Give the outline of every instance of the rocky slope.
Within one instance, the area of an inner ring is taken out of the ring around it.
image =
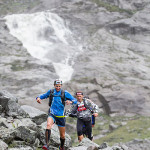
[[[77,89],[81,89],[93,99],[99,106],[103,106],[104,111],[108,114],[114,113],[127,114],[136,114],[149,115],[150,108],[149,95],[150,97],[149,88],[150,83],[149,76],[150,71],[149,50],[149,39],[150,34],[149,23],[149,12],[150,2],[147,0],[134,2],[134,0],[130,1],[124,0],[113,1],[105,0],[82,0],[69,1],[65,0],[61,1],[50,1],[46,0],[36,1],[34,0],[26,2],[22,1],[7,1],[6,3],[2,0],[0,2],[0,7],[1,17],[3,17],[8,14],[17,13],[31,13],[39,11],[50,10],[56,13],[62,17],[76,36],[76,40],[78,43],[83,45],[83,53],[80,53],[75,62],[74,66],[74,73],[71,80],[63,86],[72,93]],[[47,102],[41,107],[34,102],[34,98],[39,94],[43,92],[53,85],[52,83],[54,79],[58,77],[55,72],[54,67],[50,64],[44,64],[38,60],[31,57],[23,47],[21,42],[9,34],[9,30],[5,24],[5,20],[1,18],[0,23],[0,63],[1,67],[0,78],[1,89],[9,91],[19,98],[19,104],[33,104],[34,106],[44,111],[47,106]]]

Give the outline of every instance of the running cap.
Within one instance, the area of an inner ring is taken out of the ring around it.
[[[57,78],[54,82],[54,85],[59,84],[63,85],[62,84],[62,81],[58,79]]]

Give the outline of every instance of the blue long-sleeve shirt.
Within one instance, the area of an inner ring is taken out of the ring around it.
[[[64,106],[61,99],[61,90],[57,92],[56,89],[54,89],[54,93],[52,93],[56,96],[53,97],[50,109],[50,111],[53,115],[58,116],[64,116]],[[72,101],[75,105],[77,102],[77,101],[69,92],[65,90],[64,93],[65,91],[65,101],[68,100]],[[44,99],[49,98],[50,92],[52,90],[48,90],[47,92],[38,96],[40,99]]]

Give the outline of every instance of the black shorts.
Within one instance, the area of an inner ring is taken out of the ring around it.
[[[61,118],[57,117],[54,115],[50,113],[49,113],[48,117],[51,117],[53,119],[54,123],[55,123],[59,126],[61,127],[65,127],[66,118],[65,117]]]
[[[92,127],[91,120],[89,121],[84,121],[81,119],[77,119],[77,132],[78,136],[80,136],[84,134],[86,134],[87,135],[90,140],[92,136]],[[82,126],[85,125],[85,127]]]

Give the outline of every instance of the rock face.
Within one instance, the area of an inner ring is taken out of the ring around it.
[[[57,10],[58,13],[63,12],[61,15],[70,22],[72,30],[74,30],[79,34],[82,39],[84,52],[77,57],[75,65],[74,64],[75,71],[72,77],[71,85],[68,86],[72,89],[81,89],[93,99],[98,99],[99,105],[103,105],[105,111],[109,114],[114,113],[127,114],[132,113],[134,114],[149,115],[149,105],[150,107],[149,98],[149,72],[150,74],[148,57],[149,51],[149,30],[149,15],[144,14],[149,14],[149,10],[150,4],[148,1],[138,1],[138,3],[134,3],[133,1],[106,1],[105,2],[91,1],[85,1],[83,2],[79,1],[73,4],[77,5],[70,5],[74,8],[69,10],[70,6],[65,3],[65,9]],[[72,23],[77,22],[76,25]]]
[[[105,0],[101,1],[97,0],[81,0],[67,1],[69,0],[55,1],[41,0],[37,1],[33,0],[32,3],[21,1],[7,2],[7,4],[2,0],[0,12],[2,17],[8,14],[15,13],[31,13],[39,11],[50,10],[56,13],[63,18],[75,36],[78,43],[82,45],[83,52],[79,54],[75,60],[74,67],[74,73],[71,80],[67,83],[64,84],[64,88],[73,93],[78,89],[83,90],[85,94],[88,94],[99,106],[103,106],[103,110],[108,114],[114,113],[121,114],[133,114],[150,115],[150,96],[149,92],[150,82],[150,68],[149,70],[150,62],[149,56],[150,30],[149,24],[150,17],[149,13],[150,3],[148,0],[128,1],[130,0]],[[14,37],[10,35],[4,19],[0,19],[0,67],[0,89],[7,90],[19,98],[19,104],[23,105],[26,104],[30,105],[32,104],[37,108],[46,112],[48,109],[47,102],[43,101],[44,105],[37,104],[34,99],[38,94],[43,92],[53,86],[53,80],[57,78],[54,68],[51,64],[44,64],[38,60],[31,57],[21,43]],[[24,3],[24,9],[19,7],[21,3]],[[12,3],[13,7],[10,7]]]
[[[46,119],[47,121],[47,114],[44,112],[32,107],[33,106],[24,105],[20,107],[22,108],[20,109],[22,109],[31,117],[29,118],[33,118],[32,119],[35,123],[39,125],[40,124],[44,122]]]

